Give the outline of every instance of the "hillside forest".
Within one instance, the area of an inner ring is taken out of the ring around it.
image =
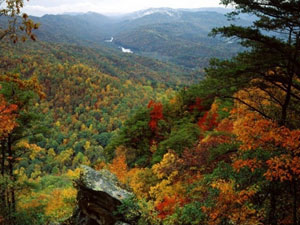
[[[224,6],[234,6],[234,10],[229,12],[227,22],[220,22],[224,15],[216,12],[170,11],[175,17],[167,18],[164,10],[146,16],[128,15],[125,19],[111,20],[107,17],[92,13],[75,16],[65,15],[49,15],[42,17],[31,17],[21,11],[25,3],[21,0],[6,0],[6,4],[0,5],[0,225],[38,225],[61,224],[73,215],[78,206],[76,181],[81,175],[81,164],[97,170],[108,170],[117,177],[122,188],[134,194],[129,198],[124,199],[115,213],[123,214],[129,224],[138,225],[300,225],[300,0],[220,0]],[[80,23],[90,26],[99,26],[93,33],[91,29],[83,37],[77,30]],[[133,53],[122,53],[117,45],[132,49]],[[114,35],[117,41],[113,44],[103,41]]]

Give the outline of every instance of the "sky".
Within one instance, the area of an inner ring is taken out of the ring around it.
[[[25,6],[23,11],[31,15],[37,16],[41,16],[45,14],[60,14],[68,12],[89,12],[89,11],[101,13],[126,13],[149,8],[167,7],[174,8],[190,8],[213,7],[222,7],[219,4],[220,0],[29,0],[29,2],[25,1]]]

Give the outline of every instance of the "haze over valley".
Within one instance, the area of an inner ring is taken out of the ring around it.
[[[184,67],[188,69],[202,69],[207,66],[210,58],[213,57],[224,58],[232,56],[240,50],[240,46],[232,40],[217,37],[217,38],[207,37],[212,28],[231,24],[223,13],[230,11],[222,8],[198,9],[188,9],[153,8],[144,10],[118,16],[107,16],[92,12],[86,13],[75,13],[59,15],[47,15],[40,17],[31,17],[42,25],[36,33],[40,40],[44,41],[83,45],[88,46],[103,46],[121,50],[126,53],[134,53],[138,55],[145,56],[176,64]],[[246,25],[250,24],[250,20],[241,19],[234,23]]]
[[[150,0],[0,0],[0,225],[210,225],[300,225],[300,0]]]

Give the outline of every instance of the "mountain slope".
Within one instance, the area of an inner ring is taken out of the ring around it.
[[[94,13],[86,13],[88,14],[76,15],[46,15],[42,17],[32,17],[33,20],[40,23],[41,25],[39,29],[36,33],[40,40],[51,42],[76,43],[78,44],[91,43],[97,43],[103,40],[104,37],[108,35],[105,31],[108,24],[112,23],[111,19],[107,17],[100,14]]]
[[[105,46],[113,48],[119,51],[123,48],[128,48],[127,52],[133,51],[133,53],[175,63],[190,69],[203,69],[208,63],[210,57],[216,57],[220,58],[229,57],[235,54],[240,50],[239,45],[220,38],[212,38],[207,36],[211,29],[215,27],[225,26],[231,24],[227,20],[224,14],[211,11],[196,10],[160,8],[158,9],[150,9],[125,15],[122,17],[110,17],[95,13],[63,15],[46,15],[42,17],[33,17],[33,19],[41,24],[40,28],[36,33],[40,40],[51,42],[93,46]],[[238,24],[250,24],[246,19],[234,22]],[[104,40],[112,40],[110,43]]]

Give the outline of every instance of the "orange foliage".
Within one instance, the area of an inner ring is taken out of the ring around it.
[[[299,156],[291,157],[290,155],[285,154],[278,156],[274,157],[267,161],[268,169],[266,173],[264,174],[268,180],[280,180],[281,182],[286,181],[292,181],[294,177],[294,179],[299,179],[300,177],[300,158]]]
[[[221,223],[222,219],[226,218],[230,220],[234,224],[245,224],[243,225],[252,224],[263,224],[259,222],[260,218],[260,213],[246,204],[252,197],[256,193],[255,189],[251,188],[237,192],[234,190],[234,186],[233,182],[227,182],[223,180],[218,180],[212,184],[212,187],[219,190],[219,194],[216,200],[216,205],[212,208],[206,207],[202,207],[202,209],[205,213],[209,215],[208,224],[213,225]]]
[[[14,104],[8,104],[2,95],[0,95],[0,139],[3,138],[9,134],[14,128],[17,124],[15,120],[16,118],[16,114],[15,114],[18,108],[18,106]]]
[[[252,112],[247,113],[243,112],[243,116],[237,119],[234,124],[234,128],[233,132],[237,135],[237,139],[242,142],[241,149],[244,150],[252,150],[256,149],[260,147],[267,149],[274,149],[276,140],[281,139],[277,132],[275,132],[277,125],[271,121],[263,118],[256,113]]]
[[[94,167],[95,170],[99,171],[105,168],[106,167],[106,163],[101,161],[102,162],[97,163]]]
[[[55,219],[58,220],[66,218],[72,214],[73,208],[74,207],[76,203],[75,198],[76,200],[77,191],[76,189],[71,187],[72,188],[62,189],[54,189],[51,194],[49,200],[45,209],[45,215],[50,216]]]
[[[291,130],[285,127],[279,126],[273,121],[265,119],[256,113],[247,111],[242,111],[243,114],[243,118],[238,118],[234,124],[234,128],[233,132],[237,135],[237,139],[243,143],[240,148],[242,151],[253,150],[261,148],[267,151],[277,152],[281,154],[266,161],[268,168],[265,174],[266,178],[270,180],[278,180],[283,181],[295,179],[300,179],[300,130]],[[246,165],[252,168],[258,167],[258,165],[254,165],[254,161],[243,162],[239,161],[233,166],[237,169],[242,165]]]
[[[260,168],[262,163],[256,159],[248,159],[246,160],[238,160],[234,161],[234,163],[232,165],[234,169],[238,172],[239,172],[241,168],[248,167],[253,173],[255,169]]]
[[[128,169],[126,161],[126,157],[124,153],[122,152],[121,151],[119,147],[116,151],[116,156],[113,160],[111,164],[108,165],[109,170],[117,176],[120,182],[125,183],[126,183],[127,177]]]
[[[230,132],[230,134],[233,130],[233,121],[227,118],[226,118],[222,120],[218,125],[215,130],[217,131],[224,132]]]

